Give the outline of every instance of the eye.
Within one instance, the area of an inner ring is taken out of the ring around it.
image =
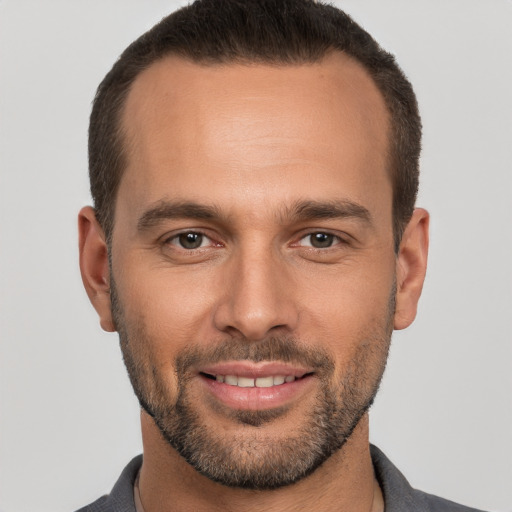
[[[320,249],[324,248],[328,248],[340,242],[340,238],[332,234],[323,232],[316,232],[307,235],[300,240],[300,245],[308,247],[311,247]]]
[[[187,250],[192,250],[200,248],[205,247],[211,244],[211,240],[206,236],[199,232],[184,232],[170,238],[167,242],[171,244]]]

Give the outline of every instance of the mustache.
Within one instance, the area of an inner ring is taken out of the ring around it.
[[[291,337],[276,336],[257,341],[248,340],[244,338],[231,339],[205,347],[196,345],[183,350],[176,358],[176,370],[178,374],[185,375],[193,369],[206,365],[232,361],[248,361],[256,363],[266,361],[288,363],[311,368],[317,373],[326,375],[334,372],[334,362],[332,358],[325,350],[318,348],[313,349],[304,345],[295,338]]]

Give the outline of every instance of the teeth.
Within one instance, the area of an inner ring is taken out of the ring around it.
[[[259,377],[255,379],[251,378],[233,375],[216,375],[215,378],[217,382],[224,383],[230,385],[248,388],[253,387],[266,388],[292,382],[296,380],[296,377],[292,375],[286,376],[281,375],[273,376]]]
[[[230,375],[226,375],[224,379],[224,381],[225,383],[230,385],[237,386],[238,384],[238,377],[236,376]]]
[[[238,377],[238,386],[241,387],[254,387],[255,383],[255,379],[243,377]]]
[[[261,388],[265,387],[270,387],[274,385],[274,378],[271,376],[267,377],[260,377],[256,379],[255,378],[255,383],[256,387],[261,387]]]

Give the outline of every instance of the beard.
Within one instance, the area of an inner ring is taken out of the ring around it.
[[[388,307],[379,320],[366,327],[349,362],[341,370],[336,368],[332,355],[322,349],[306,345],[295,338],[282,336],[270,337],[257,342],[239,338],[227,338],[208,347],[193,345],[183,349],[175,358],[174,366],[178,392],[171,396],[164,374],[158,372],[159,363],[150,352],[151,342],[148,330],[140,319],[128,326],[113,280],[111,286],[112,311],[126,368],[135,393],[143,410],[152,417],[163,437],[192,467],[210,479],[226,486],[257,490],[275,489],[292,484],[308,476],[332,455],[341,449],[374,401],[384,372],[391,338],[395,301],[395,288],[391,293]],[[205,396],[195,396],[189,383],[198,375],[193,369],[205,364],[242,360],[251,362],[278,361],[311,368],[318,383],[318,390],[311,405],[301,416],[301,421],[286,432],[286,437],[265,433],[265,426],[286,417],[289,410],[287,406],[268,410],[234,410],[218,404],[212,404],[213,410],[241,427],[234,432],[215,428],[215,422],[198,411],[197,401]]]

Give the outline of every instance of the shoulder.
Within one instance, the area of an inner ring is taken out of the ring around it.
[[[371,450],[372,461],[374,466],[375,474],[384,495],[385,507],[386,512],[483,512],[476,509],[467,507],[456,503],[412,488],[404,476],[378,448],[372,445]]]
[[[422,492],[423,491],[414,490],[417,496],[417,499],[425,504],[426,508],[424,509],[430,512],[483,512],[483,511],[465,506],[433,495]]]
[[[96,500],[96,501],[77,510],[76,512],[105,512],[113,510],[109,503],[109,495],[105,495],[100,498]]]
[[[142,463],[142,454],[133,459],[124,469],[110,494],[104,496],[92,503],[76,511],[77,512],[135,512],[135,508],[133,492],[133,486],[137,475]]]

